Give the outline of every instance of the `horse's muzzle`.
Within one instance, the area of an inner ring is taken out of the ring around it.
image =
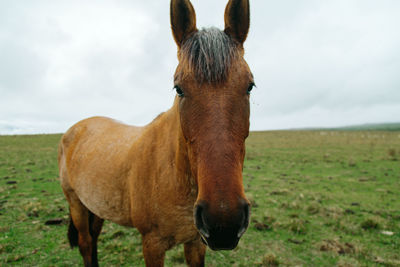
[[[239,240],[246,230],[249,224],[250,210],[248,202],[241,198],[238,205],[234,212],[222,212],[219,214],[212,214],[207,203],[199,200],[194,209],[194,214],[195,224],[202,238],[203,242],[213,250],[232,250],[238,245]]]

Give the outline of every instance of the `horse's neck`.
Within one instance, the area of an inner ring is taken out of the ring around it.
[[[149,136],[147,139],[150,145],[154,146],[154,149],[158,150],[158,153],[154,153],[157,158],[151,159],[161,164],[166,165],[162,168],[172,168],[168,171],[172,174],[172,177],[163,177],[163,179],[175,179],[184,188],[190,191],[196,190],[197,186],[195,184],[193,176],[191,173],[186,144],[181,130],[178,105],[177,99],[175,100],[173,106],[167,111],[158,116],[155,120],[146,127],[147,129],[144,134]]]

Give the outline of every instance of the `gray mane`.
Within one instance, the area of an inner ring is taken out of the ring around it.
[[[195,33],[186,40],[182,46],[180,51],[181,59],[187,62],[190,70],[194,72],[196,79],[200,82],[206,81],[210,83],[215,82],[221,82],[225,80],[229,69],[233,60],[237,56],[238,52],[236,43],[224,32],[216,28],[212,27],[213,28],[202,29]]]

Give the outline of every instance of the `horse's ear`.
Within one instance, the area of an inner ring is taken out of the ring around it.
[[[197,30],[196,25],[196,17],[194,9],[192,5],[189,0],[171,0],[170,11],[170,15],[171,25],[173,36],[179,48],[181,46],[183,41],[191,34]]]
[[[225,22],[225,33],[229,35],[241,44],[243,44],[246,39],[249,30],[250,20],[249,0],[230,0],[226,6],[224,18]]]

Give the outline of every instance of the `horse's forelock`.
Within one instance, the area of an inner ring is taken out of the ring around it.
[[[202,82],[206,81],[210,83],[221,82],[225,80],[230,67],[232,63],[239,53],[237,44],[224,32],[216,28],[210,28],[206,29],[203,29],[195,33],[185,41],[180,50],[180,59],[182,63],[186,65],[189,71],[193,72],[197,81]]]

